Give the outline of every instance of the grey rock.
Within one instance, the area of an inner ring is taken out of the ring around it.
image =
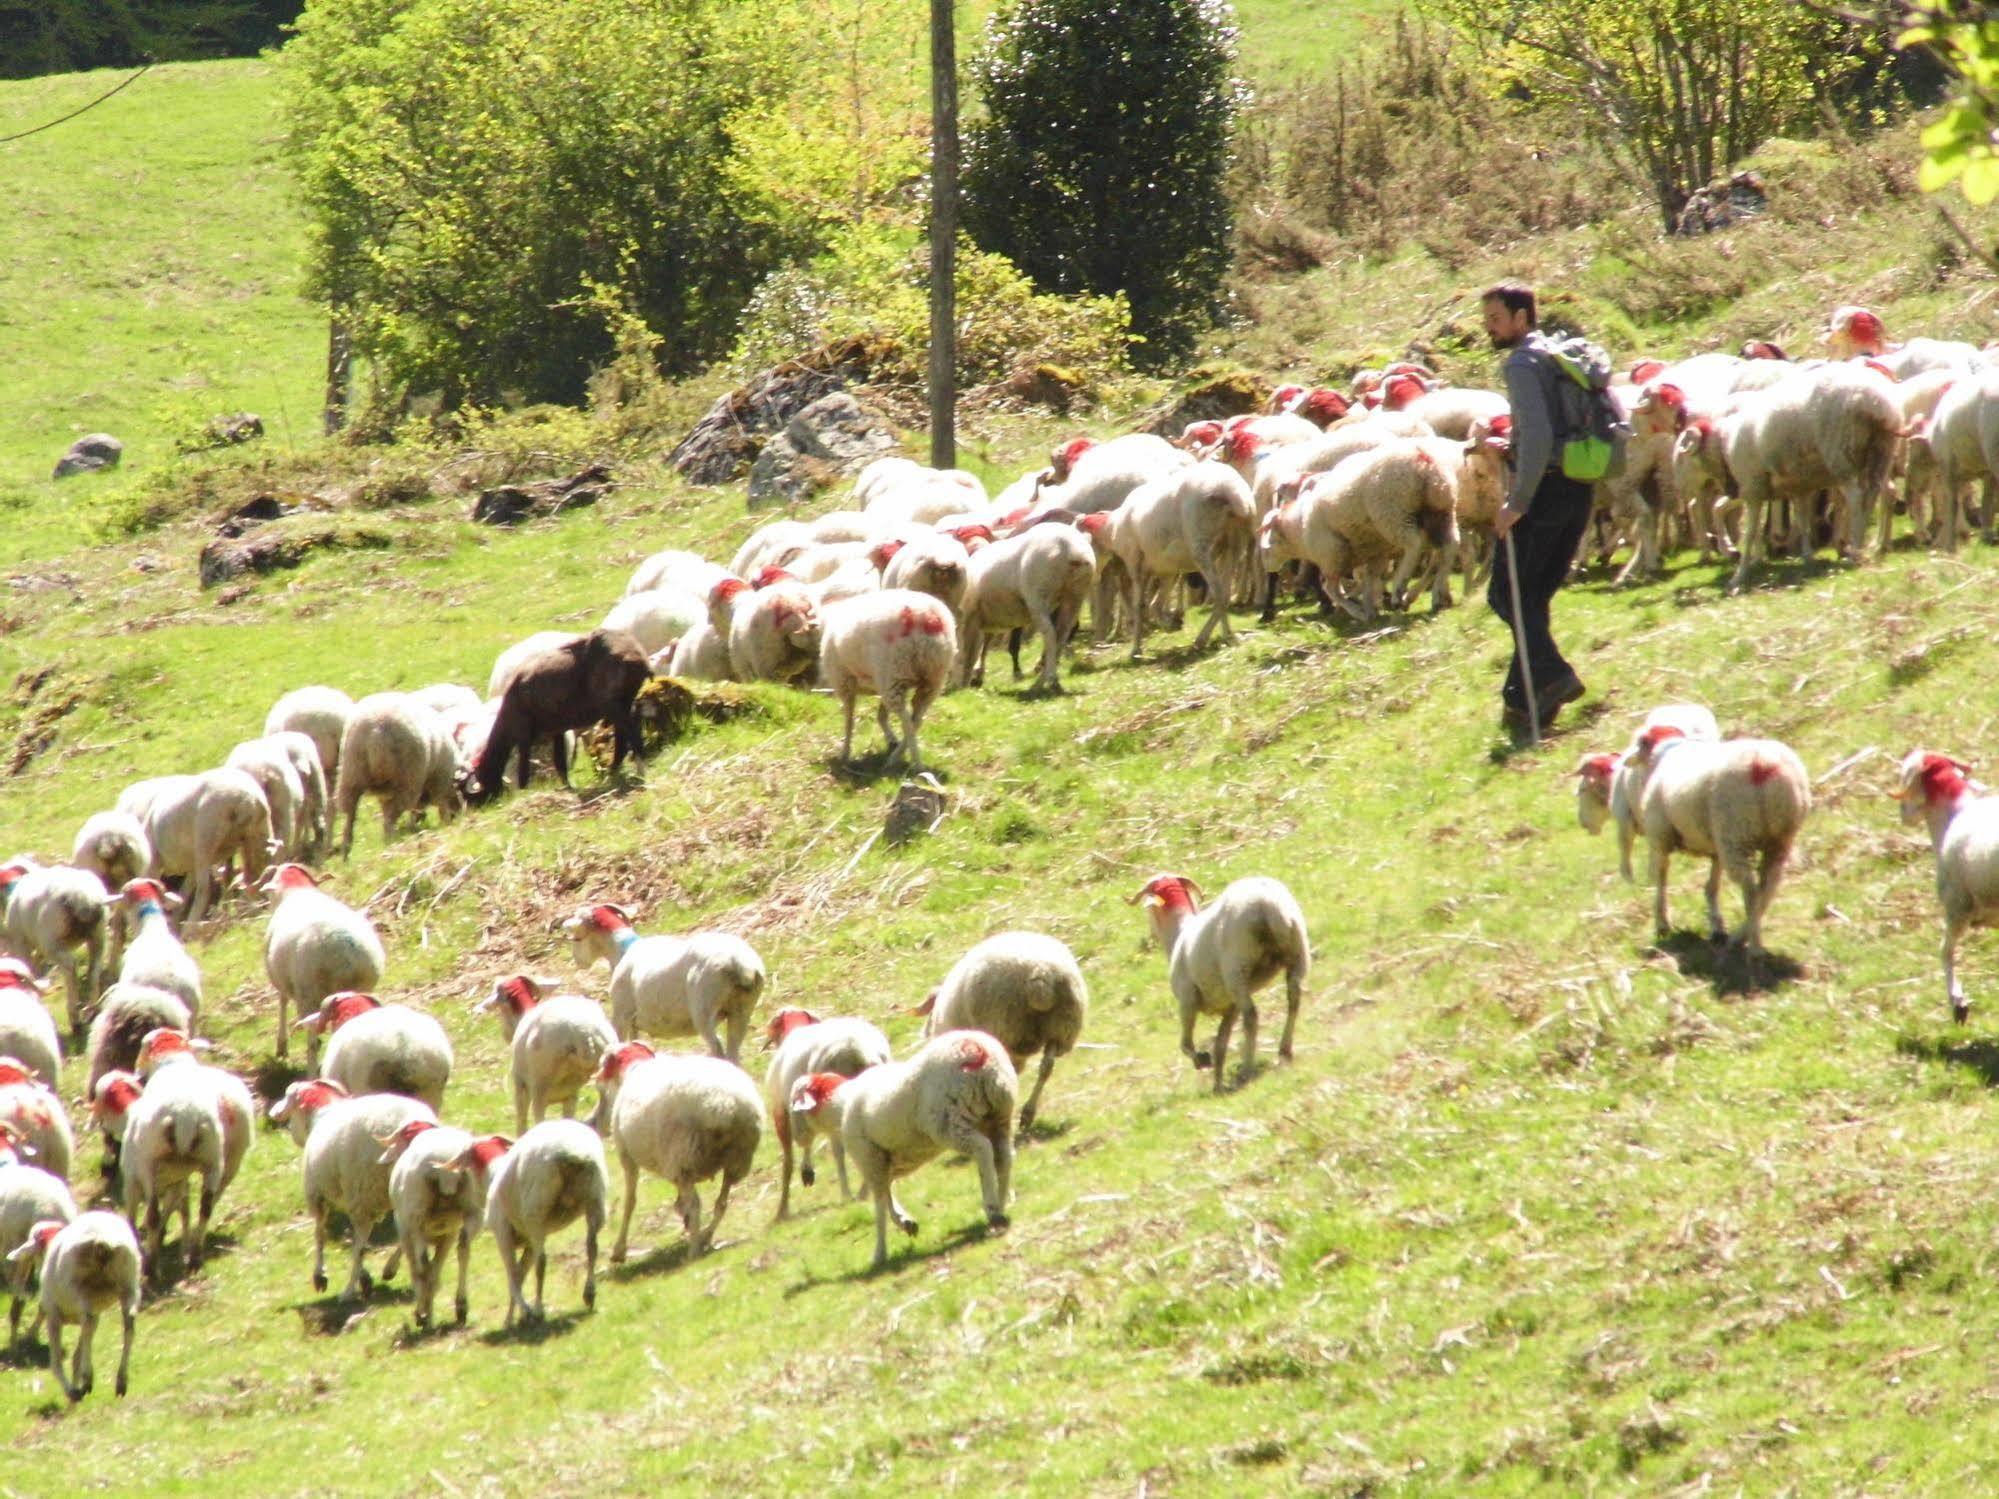
[[[104,433],[94,433],[77,439],[55,466],[52,478],[59,479],[80,473],[117,467],[122,456],[123,444],[119,439]]]
[[[841,390],[822,396],[792,416],[756,457],[749,477],[749,504],[752,509],[788,504],[811,497],[881,455],[899,450],[900,441],[888,422]]]

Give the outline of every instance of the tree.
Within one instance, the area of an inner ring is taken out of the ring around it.
[[[766,212],[730,174],[733,121],[782,101],[796,48],[788,27],[714,0],[320,0],[303,15],[287,58],[287,151],[311,219],[310,287],[351,330],[354,348],[401,389],[441,391],[447,402],[578,398],[592,369],[609,359],[620,314],[656,335],[667,370],[690,371],[727,348],[748,292],[791,251],[785,215]]]
[[[1232,218],[1225,188],[1236,121],[1247,92],[1233,75],[1237,31],[1228,0],[1128,0],[1108,9],[1097,0],[1018,0],[993,18],[971,72],[986,113],[966,131],[963,183],[964,227],[976,243],[1011,260],[1047,291],[1126,295],[1142,362],[1159,365],[1185,352],[1216,311],[1231,257]]]
[[[103,67],[131,67],[148,56],[164,61],[192,58],[251,55],[280,41],[282,28],[298,14],[304,0],[0,0],[0,77],[22,77]]]
[[[1896,32],[1899,48],[1923,48],[1940,60],[1955,87],[1946,113],[1922,132],[1925,157],[1918,174],[1918,184],[1925,192],[1935,192],[1955,182],[1970,203],[1983,207],[1999,196],[1999,68],[1999,10],[1981,0],[1895,0],[1881,19]]]
[[[1419,7],[1484,46],[1505,85],[1535,105],[1564,115],[1579,134],[1603,142],[1615,160],[1647,185],[1670,232],[1688,195],[1724,172],[1770,137],[1813,125],[1822,106],[1880,51],[1877,37],[1841,18],[1785,0],[1512,0],[1500,7],[1483,0],[1418,0]]]

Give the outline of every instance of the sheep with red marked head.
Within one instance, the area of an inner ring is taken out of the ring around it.
[[[284,1125],[302,1148],[302,1178],[305,1203],[314,1225],[313,1288],[326,1291],[325,1249],[331,1219],[337,1212],[346,1216],[352,1238],[352,1268],[340,1300],[362,1299],[374,1282],[363,1264],[374,1226],[391,1212],[390,1167],[382,1163],[382,1141],[412,1120],[437,1121],[428,1105],[399,1094],[372,1094],[354,1098],[331,1079],[313,1078],[292,1083],[268,1113],[273,1122]],[[391,1277],[402,1252],[399,1244],[383,1269],[383,1279]]]
[[[1449,605],[1448,575],[1459,540],[1457,513],[1467,460],[1464,446],[1437,438],[1392,441],[1350,457],[1330,471],[1306,476],[1295,503],[1300,509],[1293,521],[1302,558],[1318,566],[1336,601],[1359,619],[1371,619],[1379,606],[1371,576],[1364,601],[1349,587],[1349,579],[1370,564],[1396,564],[1389,588],[1390,607],[1403,607],[1405,591],[1426,553],[1434,550],[1431,585],[1434,608]],[[1266,547],[1265,568],[1276,560]]]
[[[1023,1134],[1032,1126],[1041,1094],[1056,1061],[1076,1047],[1088,1010],[1087,982],[1070,948],[1058,939],[1039,933],[1011,930],[983,940],[958,959],[921,1009],[927,1015],[926,1034],[971,1029],[994,1036],[1004,1045],[1016,1070],[1038,1054],[1042,1060],[1033,1087],[1018,1113],[1018,1128]]]
[[[1060,654],[1097,576],[1096,556],[1091,542],[1081,531],[1062,525],[1039,525],[979,550],[970,559],[967,587],[958,625],[959,681],[973,685],[983,683],[985,657],[991,635],[1032,627],[1040,634],[1044,646],[1038,680],[1042,690],[1058,690]]]
[[[874,1024],[855,1018],[820,1019],[808,1010],[789,1008],[774,1014],[766,1028],[766,1048],[776,1048],[764,1080],[764,1099],[782,1154],[780,1200],[776,1216],[779,1221],[788,1216],[791,1179],[796,1155],[799,1179],[806,1188],[814,1185],[813,1148],[820,1135],[826,1134],[834,1156],[843,1200],[851,1198],[844,1145],[837,1128],[825,1129],[825,1121],[812,1112],[794,1115],[790,1103],[793,1087],[801,1078],[820,1073],[853,1077],[870,1067],[891,1061],[892,1051],[884,1034]]]
[[[585,1225],[586,1272],[582,1295],[585,1308],[594,1308],[599,1240],[608,1215],[609,1177],[602,1139],[588,1126],[576,1120],[545,1120],[526,1131],[516,1143],[499,1134],[478,1139],[451,1164],[479,1174],[486,1192],[486,1224],[494,1239],[509,1281],[509,1304],[504,1325],[543,1320],[548,1237],[580,1219]],[[530,1270],[535,1281],[534,1302],[527,1301],[524,1287]]]
[[[37,1223],[47,1220],[66,1224],[77,1216],[77,1208],[67,1184],[59,1177],[35,1165],[9,1126],[0,1125],[0,1246],[18,1246],[26,1240]],[[21,1314],[29,1299],[32,1267],[25,1259],[7,1264],[4,1277],[10,1294],[9,1348],[18,1343]]]
[[[1948,1003],[1954,1020],[1961,1024],[1969,1017],[1969,1001],[1956,972],[1956,951],[1967,929],[1999,924],[1999,801],[1970,779],[1971,766],[1946,755],[1915,749],[1902,760],[1896,795],[1905,824],[1925,823],[1935,851],[1937,890],[1945,921],[1941,957]]]
[[[804,586],[789,579],[758,589],[736,579],[724,579],[716,585],[708,600],[710,624],[727,642],[732,674],[740,681],[791,681],[817,667],[821,628],[817,602]]]
[[[970,557],[966,543],[952,532],[938,531],[903,542],[883,542],[871,554],[881,565],[881,586],[885,589],[904,589],[929,594],[944,604],[956,616],[961,609],[967,585]],[[965,527],[976,537],[982,530],[990,540],[989,528]]]
[[[34,1161],[41,1167],[67,1181],[74,1151],[74,1139],[66,1112],[58,1095],[18,1058],[0,1055],[0,1125],[10,1129],[15,1139],[29,1147]]]
[[[617,904],[583,906],[561,924],[576,963],[585,970],[601,960],[612,966],[610,1014],[620,1038],[700,1036],[712,1055],[737,1061],[767,974],[762,960],[744,940],[727,933],[697,932],[685,938],[662,934],[642,936],[633,928],[630,910]]]
[[[1062,508],[1079,515],[1116,508],[1135,487],[1186,465],[1193,459],[1167,440],[1149,433],[1132,433],[1101,441],[1078,437],[1056,449],[1049,469],[1045,471],[1035,497],[1035,506]]]
[[[383,945],[369,918],[318,887],[317,879],[301,865],[286,863],[272,870],[261,889],[275,901],[268,923],[264,945],[265,972],[278,993],[276,1056],[287,1056],[290,1008],[295,1005],[300,1019],[317,1010],[328,994],[349,990],[367,992],[377,987],[387,962]],[[319,1040],[317,1033],[308,1033],[308,1070],[316,1068]]]
[[[1231,467],[1207,460],[1134,490],[1104,528],[1110,549],[1122,560],[1127,580],[1127,606],[1133,622],[1133,659],[1142,653],[1148,608],[1147,595],[1153,579],[1168,583],[1197,570],[1206,585],[1210,614],[1192,644],[1195,650],[1203,649],[1218,629],[1223,639],[1234,637],[1227,613],[1238,574],[1242,571],[1254,538],[1254,502],[1248,484]]]
[[[62,866],[43,868],[22,857],[0,866],[0,940],[19,957],[62,972],[66,988],[71,1034],[81,1035],[100,988],[109,897],[102,883],[90,871]],[[76,957],[79,948],[85,957],[83,972],[79,975]]]
[[[875,1270],[886,1267],[888,1220],[913,1237],[919,1228],[894,1195],[893,1183],[947,1150],[957,1150],[977,1165],[987,1222],[994,1229],[1008,1226],[1017,1077],[1004,1047],[994,1036],[962,1029],[933,1036],[911,1059],[872,1066],[850,1080],[835,1073],[812,1074],[793,1084],[791,1113],[822,1115],[837,1123],[845,1148],[876,1208]]]
[[[652,554],[639,564],[625,587],[624,596],[628,598],[658,590],[687,595],[699,600],[705,599],[716,581],[729,574],[727,569],[691,551],[671,549]]]
[[[120,1151],[125,1213],[137,1225],[144,1213],[145,1257],[157,1284],[165,1278],[161,1256],[164,1217],[177,1206],[182,1218],[181,1236],[184,1262],[191,1271],[202,1265],[213,1210],[236,1175],[253,1139],[256,1105],[247,1087],[230,1072],[198,1063],[184,1031],[163,1029],[149,1033],[141,1047],[139,1069],[145,1080],[143,1091],[125,1110]],[[190,1179],[197,1174],[202,1178],[198,1220],[191,1225]]]
[[[42,1002],[42,992],[29,965],[14,957],[0,957],[0,1055],[10,1055],[20,1060],[41,1080],[53,1087],[58,1079],[62,1052],[56,1022]]]
[[[630,1041],[607,1049],[596,1075],[601,1101],[595,1122],[616,1148],[626,1177],[623,1208],[612,1263],[625,1261],[640,1172],[649,1171],[673,1185],[690,1257],[698,1258],[711,1247],[733,1187],[749,1173],[762,1132],[762,1101],[754,1084],[737,1064],[712,1057],[656,1054],[644,1042]],[[710,1214],[704,1224],[698,1185],[719,1175],[720,1185]]]
[[[1638,822],[1647,842],[1655,894],[1655,927],[1661,940],[1670,935],[1666,892],[1671,854],[1682,851],[1712,861],[1706,896],[1711,931],[1716,941],[1729,937],[1719,904],[1719,886],[1724,873],[1739,885],[1745,904],[1745,922],[1733,939],[1753,957],[1761,952],[1761,924],[1812,804],[1809,779],[1796,753],[1772,739],[1736,739],[1714,742],[1690,738],[1676,725],[1658,724],[1640,731],[1631,754],[1650,763],[1637,803]]]
[[[394,1093],[421,1100],[433,1110],[440,1110],[454,1063],[453,1047],[441,1025],[433,1016],[403,1005],[385,1004],[366,992],[340,991],[326,997],[317,1013],[300,1022],[309,1034],[328,1037],[321,1074],[342,1085],[349,1094]]]
[[[517,1133],[546,1117],[551,1104],[560,1104],[564,1117],[574,1117],[580,1091],[590,1083],[606,1050],[618,1043],[617,1031],[599,1004],[579,994],[559,992],[558,981],[517,974],[496,980],[492,993],[475,1005],[475,1011],[496,1013],[509,1050]]]
[[[467,1283],[471,1243],[485,1223],[485,1175],[455,1164],[476,1142],[469,1132],[415,1117],[381,1140],[380,1164],[389,1167],[389,1193],[401,1250],[410,1265],[414,1320],[419,1327],[431,1326],[442,1255],[455,1248],[459,1273],[453,1311],[461,1326],[469,1314]]]
[[[1128,902],[1147,907],[1158,942],[1169,955],[1169,983],[1180,1013],[1182,1051],[1197,1069],[1213,1067],[1215,1093],[1223,1091],[1229,1035],[1238,1017],[1243,1024],[1241,1073],[1246,1077],[1255,1067],[1258,1024],[1254,994],[1282,974],[1286,982],[1287,1013],[1278,1048],[1280,1059],[1290,1061],[1304,983],[1310,971],[1310,947],[1302,912],[1288,888],[1272,877],[1250,877],[1232,882],[1208,909],[1199,908],[1200,887],[1184,876],[1161,874],[1148,881]],[[1219,1023],[1211,1049],[1196,1049],[1194,1023],[1203,1014],[1215,1016]]]
[[[8,1254],[10,1267],[40,1268],[42,1320],[52,1369],[66,1396],[74,1403],[90,1393],[94,1384],[92,1357],[97,1317],[115,1305],[120,1311],[124,1339],[114,1388],[120,1398],[127,1393],[137,1311],[141,1300],[140,1250],[131,1226],[120,1216],[108,1211],[90,1211],[65,1223],[55,1218],[34,1224],[27,1239]],[[69,1322],[77,1323],[79,1340],[72,1369],[65,1371],[61,1332]]]
[[[923,770],[918,735],[930,706],[949,684],[959,647],[956,622],[949,607],[931,595],[904,589],[884,589],[830,605],[823,616],[820,646],[820,679],[840,704],[845,719],[840,761],[851,760],[854,717],[858,697],[865,692],[878,697],[878,718],[891,762],[900,756],[912,773]],[[889,722],[892,713],[903,734],[899,740]]]
[[[1687,738],[1713,742],[1721,737],[1712,712],[1699,704],[1675,704],[1651,710],[1625,751],[1617,753],[1596,753],[1585,756],[1577,768],[1578,821],[1583,830],[1594,835],[1610,820],[1617,829],[1620,871],[1626,881],[1634,878],[1630,855],[1638,830],[1637,813],[1639,798],[1652,761],[1643,747],[1655,742],[1649,731],[1662,727],[1676,729]]]
[[[1440,437],[1461,442],[1469,438],[1472,427],[1479,422],[1490,423],[1499,417],[1511,415],[1507,397],[1497,392],[1473,387],[1446,387],[1426,391],[1399,405],[1384,400],[1384,409],[1424,423]]]
[[[202,995],[202,974],[198,963],[174,933],[167,914],[168,905],[179,906],[180,900],[154,879],[143,877],[129,881],[118,894],[130,933],[117,976],[117,984],[147,988],[173,994],[186,1005],[190,1019],[198,1019]]]
[[[345,819],[341,842],[342,857],[351,855],[356,815],[363,796],[375,796],[381,806],[384,842],[392,838],[404,814],[421,817],[424,807],[436,808],[441,822],[449,823],[462,807],[457,746],[444,719],[400,692],[372,693],[357,703],[344,731],[335,796],[335,815]],[[518,667],[507,677],[510,683],[518,676]]]

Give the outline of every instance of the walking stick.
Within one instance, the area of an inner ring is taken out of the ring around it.
[[[1517,656],[1527,703],[1530,745],[1539,746],[1539,717],[1522,616],[1522,602],[1517,564],[1517,553],[1512,529],[1508,528],[1504,537],[1512,610],[1512,620]]]

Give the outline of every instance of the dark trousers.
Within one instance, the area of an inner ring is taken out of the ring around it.
[[[1527,706],[1520,655],[1520,637],[1524,636],[1528,662],[1539,706],[1546,713],[1550,688],[1575,674],[1555,644],[1550,627],[1550,602],[1571,569],[1592,510],[1592,486],[1566,477],[1557,468],[1542,479],[1527,511],[1510,533],[1518,566],[1522,616],[1515,638],[1515,651],[1501,694],[1506,705],[1525,713]],[[1498,543],[1488,591],[1488,605],[1511,627],[1513,623],[1508,546],[1504,540]]]

